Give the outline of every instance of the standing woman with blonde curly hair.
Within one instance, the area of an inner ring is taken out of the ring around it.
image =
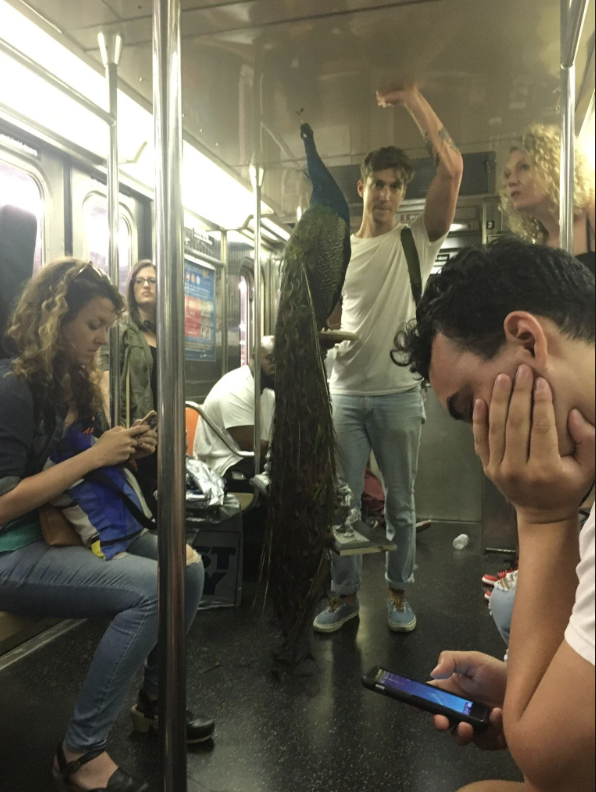
[[[126,552],[107,562],[85,546],[54,547],[43,541],[39,510],[95,471],[124,464],[131,458],[154,453],[157,435],[145,425],[102,432],[98,417],[102,404],[96,360],[99,349],[106,343],[108,330],[124,309],[123,299],[106,277],[90,264],[70,259],[45,267],[25,288],[8,333],[13,359],[0,361],[0,608],[15,613],[62,618],[111,618],[111,623],[98,646],[63,742],[58,748],[53,769],[56,786],[62,792],[146,792],[148,784],[138,782],[119,769],[106,752],[109,733],[122,708],[135,675],[147,658],[144,683],[133,713],[138,730],[149,731],[158,725],[157,661],[158,605],[157,537],[151,532],[136,534]],[[186,572],[186,624],[190,629],[198,608],[204,584],[204,569],[199,557],[190,550]],[[98,441],[79,454],[56,464],[55,454],[67,432],[94,433]],[[203,742],[213,736],[214,722],[188,716],[188,740]]]
[[[504,181],[501,193],[503,210],[513,233],[525,240],[547,245],[554,248],[560,247],[560,181],[561,137],[560,132],[556,127],[537,124],[528,128],[517,145],[512,148],[504,174]],[[579,149],[576,154],[575,194],[574,255],[594,273],[596,268],[595,209],[595,195],[594,172],[585,155]]]

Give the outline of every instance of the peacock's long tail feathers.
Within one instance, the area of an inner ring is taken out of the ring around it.
[[[311,628],[315,608],[329,572],[326,551],[336,503],[335,440],[327,378],[319,341],[317,321],[305,266],[295,257],[289,257],[284,268],[276,333],[276,405],[270,456],[271,482],[267,532],[262,575],[280,620],[286,643],[284,655],[295,665],[309,655]]]

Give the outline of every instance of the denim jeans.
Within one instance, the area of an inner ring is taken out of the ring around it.
[[[0,609],[39,617],[74,618],[112,618],[111,624],[98,646],[66,734],[66,744],[75,752],[105,750],[110,730],[121,710],[136,673],[146,660],[144,689],[154,696],[158,691],[157,644],[158,628],[158,603],[157,536],[147,532],[131,546],[125,556],[107,562],[100,559],[86,548],[52,548],[41,541],[13,552],[0,555]],[[189,630],[199,607],[204,585],[204,568],[201,562],[186,567],[186,625]]]
[[[507,646],[510,644],[510,638],[513,615],[516,597],[516,586],[507,591],[497,586],[494,590],[490,600],[490,612],[501,635]]]
[[[414,489],[417,472],[421,432],[425,414],[421,390],[417,388],[408,392],[384,396],[359,396],[333,395],[334,422],[339,448],[340,468],[350,487],[357,502],[361,502],[365,480],[365,471],[372,449],[377,460],[382,476],[386,500],[387,539],[397,544],[397,550],[387,554],[387,582],[392,589],[404,589],[413,582],[416,554],[416,519]],[[342,596],[356,595],[360,587],[362,570],[362,556],[340,557],[334,554],[332,563],[333,593]]]

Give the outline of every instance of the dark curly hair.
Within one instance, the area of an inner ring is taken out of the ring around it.
[[[482,248],[466,248],[445,266],[441,273],[430,281],[417,312],[417,319],[397,335],[393,359],[396,364],[410,369],[428,382],[435,337],[440,333],[459,345],[462,350],[471,352],[486,360],[493,360],[505,343],[504,322],[510,313],[521,310],[553,321],[563,333],[571,338],[594,344],[596,339],[595,281],[591,272],[572,256],[562,251],[509,238]]]

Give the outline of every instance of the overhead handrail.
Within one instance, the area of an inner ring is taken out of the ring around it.
[[[212,420],[201,406],[194,402],[188,401],[186,403],[186,407],[195,410],[205,422],[232,453],[243,458],[252,459],[254,458],[254,452],[245,452],[240,450],[231,443],[229,439]]]
[[[116,123],[116,119],[112,114],[90,100],[83,94],[77,91],[55,75],[16,48],[4,39],[0,38],[0,50],[6,54],[14,60],[73,100],[106,123],[111,126]]]

